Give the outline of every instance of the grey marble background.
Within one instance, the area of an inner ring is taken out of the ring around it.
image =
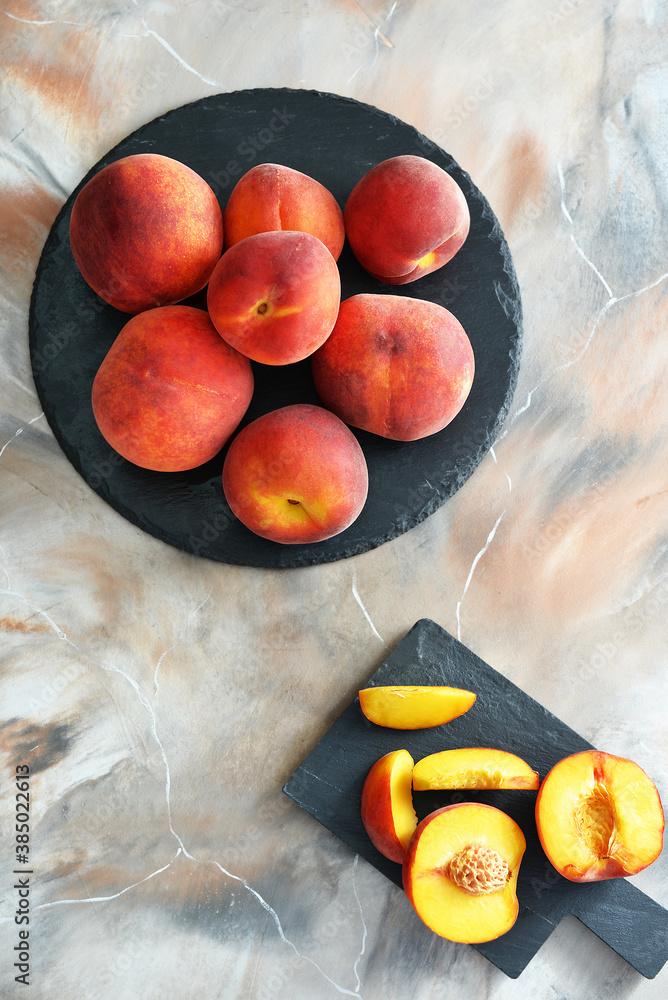
[[[282,785],[382,660],[419,618],[432,618],[601,749],[632,758],[647,770],[667,798],[668,420],[668,224],[668,4],[659,0],[403,0],[119,1],[5,0],[0,13],[0,629],[1,876],[0,881],[0,996],[53,1000],[155,1000],[163,998],[431,1000],[531,998],[538,1000],[658,1000],[666,995],[668,971],[647,982],[574,918],[565,919],[519,979],[512,982],[472,949],[439,940],[420,923],[403,894],[283,796]],[[28,304],[40,251],[60,206],[87,171],[123,136],[166,110],[209,94],[264,86],[319,89],[368,102],[415,126],[453,155],[489,200],[508,238],[522,291],[526,322],[522,366],[511,413],[492,450],[461,491],[413,531],[360,557],[306,570],[258,570],[217,564],[172,549],[126,522],[93,493],[65,459],[41,413],[28,357]],[[14,768],[25,761],[31,768],[31,992],[13,981],[16,895],[13,879]],[[668,906],[668,869],[665,855],[632,882]]]

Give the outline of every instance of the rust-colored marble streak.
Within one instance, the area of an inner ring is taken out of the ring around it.
[[[540,197],[545,188],[548,178],[548,168],[544,146],[535,134],[519,133],[509,139],[505,148],[502,168],[507,177],[504,185],[505,202],[499,209],[501,225],[511,236],[518,215],[527,204],[534,204]]]
[[[51,626],[31,620],[26,620],[13,616],[5,616],[0,619],[0,631],[9,631],[27,634],[38,633],[47,633],[51,631]]]
[[[39,255],[49,230],[61,206],[61,200],[56,196],[35,183],[27,182],[19,188],[0,188],[0,245],[12,246],[12,253],[3,258],[3,267],[14,282],[18,282],[22,289],[26,283],[31,282],[34,277],[35,262]]]
[[[29,764],[31,775],[55,765],[66,756],[72,739],[72,733],[69,726],[63,722],[53,722],[47,725],[40,725],[21,719],[6,723],[0,730],[0,749],[10,774],[15,775],[17,766]]]

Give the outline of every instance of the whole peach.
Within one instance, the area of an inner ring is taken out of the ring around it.
[[[221,339],[205,311],[188,306],[174,305],[148,310],[130,319],[121,330],[98,370],[92,387],[92,406],[95,419],[103,438],[123,457],[141,467],[157,471],[180,471],[196,467],[215,457],[244,416],[253,392],[253,378],[250,362]]]
[[[143,153],[129,156],[108,164],[90,179],[77,196],[72,209],[69,232],[71,249],[76,263],[86,282],[105,301],[123,312],[138,313],[148,308],[176,303],[202,289],[221,255],[223,243],[223,221],[221,209],[212,189],[202,177],[185,164],[160,154]]]
[[[470,217],[466,198],[456,181],[438,165],[423,157],[407,154],[387,159],[370,169],[353,188],[347,200],[344,213],[346,235],[355,256],[366,270],[381,281],[392,284],[408,283],[440,268],[454,256],[464,243],[469,231]]]
[[[474,377],[474,355],[468,336],[455,316],[437,303],[398,295],[362,293],[342,301],[334,331],[312,358],[313,377],[320,401],[348,424],[394,440],[411,441],[436,433],[452,421],[466,401]]]
[[[267,231],[290,230],[308,232],[321,240],[337,260],[346,239],[342,211],[332,193],[323,185],[312,177],[288,166],[275,163],[263,163],[253,167],[240,178],[230,195],[224,215],[225,245],[226,249],[248,236]]]
[[[264,414],[242,429],[231,442],[223,467],[223,489],[231,510],[246,527],[264,538],[287,544],[319,542],[343,531],[358,517],[364,505],[368,489],[368,474],[364,453],[350,429],[331,412],[311,404],[294,404]]]
[[[337,263],[322,242],[310,234],[292,231],[278,231],[253,235],[237,243],[224,253],[211,276],[207,293],[207,304],[212,321],[223,339],[250,359],[269,365],[281,365],[300,361],[312,354],[329,336],[336,320],[341,294],[341,283]]]

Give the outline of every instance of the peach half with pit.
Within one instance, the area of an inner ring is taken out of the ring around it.
[[[348,196],[344,212],[345,230],[352,250],[359,263],[378,280],[394,285],[409,283],[440,268],[452,259],[465,242],[470,226],[470,214],[465,196],[453,177],[437,164],[423,157],[407,154],[387,159],[371,168],[357,183]]]
[[[288,166],[276,163],[262,163],[253,167],[240,178],[231,192],[224,214],[225,247],[229,248],[246,237],[264,232],[289,230],[307,232],[321,240],[337,261],[345,240],[343,213],[333,194],[321,183],[309,175]]]
[[[149,308],[177,303],[204,288],[221,254],[223,246],[223,216],[214,192],[204,178],[181,162],[158,153],[139,153],[122,158],[106,165],[89,180],[78,194],[72,209],[69,228],[70,244],[74,259],[85,281],[103,300],[121,311],[135,314]]]
[[[333,329],[338,313],[341,294],[341,280],[336,262],[323,243],[312,234],[290,231],[279,231],[251,235],[230,247],[223,255],[213,271],[207,291],[207,306],[214,326],[225,341],[252,360],[269,365],[286,365],[305,359],[324,343]]]
[[[363,786],[361,801],[361,816],[363,825],[372,842],[379,852],[392,861],[402,863],[410,839],[417,825],[417,819],[412,800],[412,782],[413,760],[408,750],[400,749],[388,753],[375,762],[368,773]]]
[[[232,441],[223,465],[223,490],[233,514],[248,528],[259,536],[285,544],[309,543],[322,541],[345,530],[361,513],[368,493],[368,472],[364,452],[350,429],[334,414],[316,405],[303,403],[286,406],[260,416],[243,428]]]
[[[475,366],[472,346],[464,329],[452,313],[435,302],[392,294],[359,293],[342,301],[335,324],[329,337],[313,356],[311,364],[315,386],[321,402],[350,425],[393,440],[412,441],[440,431],[451,422],[464,405],[472,386]]]
[[[221,339],[205,311],[184,305],[173,305],[147,310],[133,317],[124,325],[98,369],[92,388],[92,409],[100,432],[111,447],[129,461],[143,468],[163,472],[181,471],[197,467],[212,459],[222,448],[245,414],[253,393],[254,381],[250,362]]]
[[[518,789],[537,790],[539,786],[539,775],[520,757],[507,751],[484,747],[463,747],[438,752],[428,755],[417,762],[413,774],[414,790],[455,789]]]
[[[654,783],[640,766],[628,759],[597,750],[587,750],[566,757],[553,766],[543,781],[536,802],[536,823],[541,844],[551,864],[566,878],[575,882],[588,882],[633,875],[644,869],[660,855],[663,845],[664,815],[659,793]]]
[[[524,834],[512,818],[498,808],[481,803],[463,802],[437,809],[420,822],[410,840],[403,862],[403,887],[418,916],[437,934],[454,942],[479,943],[494,940],[510,930],[516,921],[519,908],[516,892],[518,872],[526,846]]]
[[[450,721],[468,711],[475,702],[476,696],[472,691],[446,686],[430,686],[390,685],[365,688],[359,691],[360,708],[367,719],[377,725],[390,728],[410,730],[435,727]]]

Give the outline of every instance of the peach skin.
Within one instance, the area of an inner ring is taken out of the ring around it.
[[[370,769],[364,783],[361,800],[361,818],[366,831],[375,847],[388,859],[402,863],[410,839],[417,825],[417,819],[412,802],[412,781],[413,759],[406,749],[392,751],[379,759]]]
[[[305,359],[323,344],[332,331],[340,305],[341,283],[337,265],[331,254],[320,240],[310,234],[290,231],[263,233],[247,237],[225,252],[213,271],[207,293],[207,304],[212,321],[222,338],[233,347],[253,360],[269,365],[289,364]]]
[[[454,315],[435,302],[392,294],[360,293],[342,301],[332,333],[312,357],[313,377],[320,401],[348,424],[394,440],[411,441],[436,433],[453,420],[466,401],[474,379],[474,355],[468,336]]]
[[[93,382],[92,395],[93,413],[99,429],[106,441],[121,455],[138,466],[156,471],[180,471],[196,467],[215,457],[244,416],[252,395],[254,381],[249,360],[222,341],[205,311],[182,305],[173,305],[148,310],[131,318],[122,329],[103,361]]]
[[[223,216],[214,192],[202,177],[183,163],[159,154],[143,153],[129,156],[108,164],[90,179],[75,199],[70,220],[70,245],[76,263],[87,284],[105,301],[119,310],[135,314],[152,307],[176,303],[204,288],[221,254],[223,245]]]
[[[470,215],[465,196],[456,181],[442,168],[428,159],[410,154],[390,158],[376,165],[359,180],[348,197],[344,212],[345,230],[353,253],[364,268],[381,282],[404,285],[438,269],[451,260],[464,243],[470,229]]]
[[[249,529],[262,537],[285,544],[318,542],[341,532],[359,516],[366,500],[368,485],[368,473],[363,451],[350,429],[331,412],[311,404],[294,404],[264,414],[242,429],[231,443],[223,467],[223,489],[232,512]]]
[[[322,184],[310,176],[290,167],[275,163],[263,163],[253,167],[242,176],[233,189],[224,212],[225,247],[229,248],[244,238],[262,232],[288,230],[307,232],[321,240],[337,261],[345,240],[343,213],[332,193]]]

